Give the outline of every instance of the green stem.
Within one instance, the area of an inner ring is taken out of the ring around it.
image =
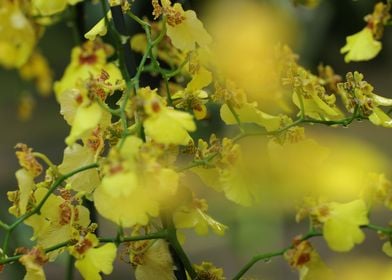
[[[392,235],[392,228],[388,228],[384,227],[371,224],[369,224],[361,227],[365,228],[376,231],[376,232],[380,232],[388,235]]]
[[[188,257],[182,247],[177,238],[177,234],[176,229],[173,222],[172,217],[170,214],[164,214],[162,217],[162,221],[167,230],[167,240],[171,246],[175,253],[174,257],[178,258],[181,263],[187,272],[191,279],[195,279],[197,278],[197,274],[194,269]]]
[[[126,242],[130,242],[143,240],[160,239],[166,239],[167,237],[167,233],[166,229],[161,231],[150,234],[140,236],[124,237],[123,237],[121,241],[122,243]],[[66,247],[72,244],[74,244],[72,239],[55,245],[48,248],[44,250],[46,254],[47,253]],[[23,256],[23,254],[19,254],[14,256],[2,259],[0,259],[0,265],[11,263],[19,260],[19,258]],[[111,238],[98,238],[99,242],[102,243],[116,243],[117,239],[117,237],[113,237]]]
[[[0,228],[1,228],[7,231],[9,230],[9,226],[7,224],[0,220]]]
[[[269,253],[261,254],[254,256],[246,263],[234,277],[233,280],[240,280],[243,275],[254,265],[258,262],[261,261],[266,261],[271,259],[271,258],[284,255],[285,252],[295,247],[293,246],[295,245],[290,245],[285,248],[278,251]],[[322,232],[310,231],[300,239],[301,242],[309,239],[313,237],[322,236]]]
[[[78,173],[82,172],[86,170],[98,167],[98,164],[94,163],[77,169],[69,173],[58,178],[52,185],[48,190],[43,199],[30,211],[19,217],[15,222],[10,225],[8,225],[8,228],[5,236],[4,239],[2,248],[4,252],[4,254],[7,254],[10,236],[14,229],[20,224],[30,217],[35,214],[39,214],[41,209],[51,194],[56,190],[58,186],[64,182],[67,179]]]
[[[11,231],[15,229],[18,225],[30,217],[35,214],[39,214],[41,209],[45,203],[52,193],[56,190],[59,185],[69,178],[76,174],[93,168],[97,168],[98,164],[97,163],[93,163],[82,167],[62,176],[55,181],[49,189],[42,200],[30,211],[19,217],[14,223],[9,226],[9,231]]]
[[[68,257],[67,263],[66,276],[65,280],[72,280],[73,278],[74,272],[74,268],[75,258],[70,254],[66,257]]]
[[[57,170],[57,168],[55,164],[53,164],[53,162],[45,155],[41,153],[37,152],[33,152],[33,156],[42,160],[54,171],[56,172]]]

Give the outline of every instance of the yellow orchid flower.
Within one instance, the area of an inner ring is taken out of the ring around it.
[[[58,166],[59,173],[65,174],[70,172],[78,168],[95,162],[95,153],[90,147],[86,146],[82,146],[76,143],[71,146],[67,147],[64,152],[64,156],[62,164]],[[100,181],[98,171],[94,169],[90,169],[85,171],[81,173],[76,174],[67,180],[73,190],[78,191],[82,191],[88,193],[90,193],[99,185]]]
[[[177,210],[176,211],[173,216],[173,220],[175,225],[177,229],[186,228],[194,228],[196,233],[200,235],[207,235],[210,227],[216,235],[223,235],[228,227],[213,219],[213,218],[206,214],[208,207],[207,202],[203,199],[194,199],[191,203]]]
[[[330,248],[339,252],[345,252],[351,250],[355,244],[359,244],[363,242],[365,236],[360,227],[369,223],[367,216],[368,208],[363,200],[356,200],[348,203],[330,203],[328,208],[330,212],[327,216],[323,226],[323,234],[326,241]]]
[[[75,233],[77,233],[79,229],[87,228],[90,223],[89,213],[88,209],[81,205],[73,205],[71,201],[62,197],[51,194],[41,209],[40,214],[36,214],[25,220],[25,223],[33,228],[34,232],[33,239],[37,239],[37,244],[45,248],[67,241],[73,238]],[[34,193],[34,199],[38,203],[43,199],[47,192],[47,189],[40,187]],[[55,252],[50,254],[50,255],[54,257],[56,256]]]
[[[174,266],[167,242],[164,240],[158,239],[160,240],[146,241],[139,241],[131,243],[130,247],[131,251],[130,258],[131,263],[135,268],[135,278],[138,280],[145,280],[154,279],[171,280],[175,279],[173,267]]]
[[[20,5],[21,5],[19,1],[2,1],[0,12],[0,29],[2,30],[0,34],[0,64],[7,68],[18,68],[27,62],[35,46],[37,38],[33,25],[22,11]]]
[[[294,243],[294,247],[286,252],[284,256],[287,261],[289,262],[290,266],[298,270],[300,280],[330,280],[335,279],[332,271],[327,267],[313,247],[309,241],[303,241],[299,242],[295,240]]]
[[[168,201],[175,193],[177,189],[179,179],[179,175],[173,170],[165,167],[157,162],[156,155],[153,151],[148,151],[147,144],[141,144],[141,140],[136,137],[132,136],[126,139],[122,150],[119,154],[114,149],[109,156],[112,160],[105,169],[107,174],[102,180],[101,183],[94,192],[94,203],[99,213],[104,217],[124,227],[130,227],[137,224],[144,225],[148,223],[150,216],[154,217],[158,216],[160,207],[165,205]],[[142,147],[146,149],[143,152]],[[120,157],[116,159],[116,155]]]
[[[41,15],[46,16],[50,16],[61,12],[66,9],[67,5],[74,5],[84,0],[53,0],[49,1],[45,0],[32,0],[32,4],[34,8],[36,8]]]
[[[24,64],[23,64],[19,70],[20,75],[23,79],[28,80],[34,80],[34,81],[39,92],[41,94],[44,96],[48,96],[52,91],[53,79],[53,75],[48,63],[45,57],[39,52],[35,51],[30,57],[28,61]]]
[[[30,197],[35,185],[33,176],[29,172],[24,169],[19,169],[15,174],[18,182],[19,190],[14,192],[7,192],[8,199],[13,202],[13,206],[9,207],[9,212],[17,217],[22,215],[26,213],[27,208]]]
[[[351,61],[365,61],[373,59],[381,50],[382,46],[380,42],[374,39],[372,32],[367,26],[359,32],[349,36],[346,39],[347,41],[345,46],[340,49],[341,54],[346,53],[344,60],[347,63]]]
[[[165,106],[165,102],[161,97],[157,95],[156,90],[151,90],[149,87],[140,89],[139,96],[143,99],[144,105],[144,111],[146,112],[147,116],[144,122],[145,134],[158,143],[167,144],[187,145],[192,139],[188,133],[196,130],[196,126],[191,115],[188,113],[173,109]],[[166,132],[170,131],[170,133]]]
[[[46,256],[44,251],[40,248],[33,248],[26,253],[21,256],[19,260],[20,263],[22,263],[26,270],[26,273],[24,277],[25,280],[45,280],[46,278],[43,268],[43,265],[48,261],[48,257]]]
[[[96,247],[100,244],[97,238],[93,233],[88,233],[85,237],[80,240],[77,244],[69,248],[70,253],[76,258],[75,266],[80,272],[84,279],[93,280],[102,280],[100,273],[101,272],[107,275],[111,274],[113,270],[113,263],[115,259],[117,251],[116,245],[113,243],[108,243],[100,247]]]
[[[241,147],[230,139],[224,138],[218,147],[210,146],[214,151],[213,154],[209,153],[204,156],[207,158],[214,154],[217,156],[213,156],[213,160],[211,160],[209,166],[203,167],[195,167],[190,170],[199,176],[206,185],[211,187],[220,192],[222,191],[229,200],[244,206],[250,206],[257,199],[258,195],[256,191],[255,182],[253,182],[253,177],[246,165],[245,161],[243,160]],[[199,152],[203,154],[203,149],[208,150],[208,144],[202,140],[199,140]],[[211,144],[214,140],[210,140]]]
[[[84,37],[89,40],[95,40],[97,36],[102,36],[106,35],[107,31],[107,28],[105,18],[103,18],[97,22],[88,32],[84,34]],[[112,19],[112,15],[110,10],[109,9],[106,16],[108,20],[111,20]]]
[[[215,267],[211,262],[207,262],[203,261],[200,265],[194,265],[195,271],[198,275],[197,279],[207,279],[222,280],[226,280],[223,273],[223,269]]]
[[[268,131],[274,131],[280,128],[281,121],[281,117],[268,114],[262,111],[257,108],[257,101],[252,103],[247,103],[243,104],[240,108],[233,108],[234,112],[232,112],[227,104],[222,104],[220,111],[220,115],[223,121],[228,125],[232,125],[238,123],[236,118],[234,114],[237,114],[238,118],[241,123],[254,123],[259,125],[263,127]]]
[[[178,49],[185,52],[191,51],[195,49],[197,45],[201,47],[205,47],[210,44],[212,40],[211,37],[205,29],[202,22],[197,17],[196,13],[191,10],[184,11],[181,4],[176,3],[171,7],[171,1],[161,1],[162,7],[156,4],[154,7],[154,12],[155,18],[161,14],[165,14],[168,18],[167,23],[167,34],[174,46]]]

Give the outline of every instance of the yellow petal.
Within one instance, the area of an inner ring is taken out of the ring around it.
[[[368,117],[369,119],[373,124],[389,128],[392,127],[392,119],[384,112],[379,108],[377,107],[376,106],[373,110],[372,114]]]
[[[135,270],[135,278],[138,280],[148,280],[152,279],[171,280],[175,279],[173,272],[173,263],[169,249],[166,241],[162,240],[156,240],[147,251],[141,254],[142,264],[138,265]]]
[[[276,116],[272,116],[257,109],[257,103],[246,103],[240,108],[234,108],[235,112],[238,116],[241,122],[246,123],[255,123],[266,128],[267,131],[273,131],[277,130],[280,126],[281,122],[281,118]],[[227,105],[223,104],[221,107],[220,114],[223,121],[228,125],[237,124],[237,122],[233,114]]]
[[[73,122],[70,134],[65,141],[68,146],[72,145],[77,140],[85,136],[89,133],[95,128],[96,128],[100,121],[103,114],[102,109],[97,103],[94,103],[89,106],[83,106],[78,108],[76,112],[74,121]]]
[[[387,256],[392,257],[392,249],[391,242],[388,241],[384,243],[382,247],[382,250]]]
[[[105,18],[102,18],[99,22],[94,25],[87,33],[85,33],[84,37],[89,40],[95,40],[97,36],[102,36],[106,35],[107,31],[107,27],[106,25]],[[112,17],[110,9],[107,14],[107,17],[109,21]]]
[[[151,116],[144,121],[145,133],[154,140],[160,143],[165,144],[169,144],[186,145],[192,140],[187,131],[196,131],[196,126],[193,120],[193,116],[188,113],[176,110],[170,109],[164,109],[161,113]]]
[[[66,148],[64,152],[64,156],[62,164],[59,167],[59,171],[63,174],[68,173],[80,167],[93,163],[95,160],[95,154],[91,149],[86,146],[82,146],[76,143],[71,146]],[[100,180],[99,179],[98,171],[94,169],[90,169],[80,173],[76,174],[67,180],[67,181],[71,186],[73,190],[78,191],[83,191],[89,193],[95,188],[99,185]]]
[[[21,215],[25,214],[30,195],[35,185],[34,184],[33,176],[28,171],[24,169],[21,169],[16,172],[16,177],[18,182],[19,190],[20,188],[19,195],[19,200],[18,207]]]
[[[182,51],[187,52],[195,49],[197,43],[201,47],[208,45],[211,41],[211,37],[204,28],[203,24],[197,17],[196,13],[192,10],[188,10],[184,12],[180,4],[176,3],[174,6],[174,9],[180,12],[185,18],[180,24],[173,26],[167,25],[167,34],[170,38],[174,46]]]
[[[371,30],[366,27],[359,32],[347,37],[346,40],[347,41],[345,46],[341,48],[340,53],[347,53],[344,58],[346,63],[353,61],[364,61],[372,59],[381,51],[382,46],[380,42],[374,39]]]
[[[19,2],[13,1],[1,1],[0,18],[1,33],[0,40],[0,64],[7,68],[18,68],[27,62],[36,44],[36,33],[33,27],[33,25],[19,8]]]
[[[361,231],[360,226],[369,224],[367,216],[368,208],[363,200],[356,200],[351,202],[343,204],[337,203],[331,203],[331,211],[329,219],[324,224],[323,231],[324,237],[331,249],[340,252],[350,251],[354,245],[362,243],[365,238],[365,234]]]
[[[108,243],[98,248],[92,248],[87,251],[82,259],[78,259],[75,263],[75,267],[79,270],[84,279],[93,280],[101,280],[100,272],[101,272],[107,275],[111,274],[113,269],[113,263],[115,259],[117,250],[116,246],[112,243]]]
[[[38,10],[41,15],[45,16],[49,16],[58,13],[62,11],[66,8],[67,4],[67,0],[53,0],[49,1],[45,0],[32,0],[32,5]]]
[[[210,71],[203,67],[200,67],[199,71],[198,71],[192,76],[192,80],[187,84],[186,90],[192,91],[196,91],[202,89],[207,86],[212,82],[212,75]]]
[[[146,225],[149,220],[149,216],[157,216],[159,212],[158,202],[152,199],[152,192],[138,185],[137,177],[134,173],[129,172],[124,174],[120,173],[112,176],[107,176],[102,180],[102,184],[94,191],[94,200],[95,206],[101,215],[119,225],[126,227],[130,227],[136,224]]]

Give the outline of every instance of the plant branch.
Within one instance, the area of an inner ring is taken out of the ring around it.
[[[157,232],[140,236],[123,237],[120,242],[122,243],[129,242],[144,240],[159,239],[163,239],[167,238],[167,232],[166,230],[162,230]],[[70,240],[63,242],[47,248],[44,250],[46,254],[47,253],[72,245],[74,242],[73,240]],[[13,256],[2,259],[0,259],[0,265],[2,265],[14,262],[19,260],[19,258],[23,256],[23,254],[19,254],[14,256]],[[102,243],[114,243],[118,242],[118,241],[117,237],[108,238],[104,238],[100,237],[102,238],[98,238],[99,242]]]

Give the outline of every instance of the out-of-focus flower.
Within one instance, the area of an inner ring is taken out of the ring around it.
[[[22,66],[19,70],[21,77],[26,80],[32,80],[34,81],[39,92],[41,94],[44,96],[48,96],[52,92],[53,80],[53,75],[46,59],[42,54],[36,51],[30,57],[28,61],[24,64]]]
[[[173,261],[169,249],[167,242],[160,239],[151,241],[149,240],[133,242],[130,245],[130,252],[131,250],[130,259],[131,263],[135,268],[135,276],[137,280],[147,280],[154,279],[171,280],[175,279],[173,271]]]
[[[204,261],[199,265],[194,265],[194,268],[197,275],[197,279],[205,279],[222,280],[226,280],[226,277],[224,277],[223,270],[222,268],[218,268],[214,266],[211,262],[204,262]]]
[[[328,202],[321,200],[308,199],[301,209],[296,219],[301,219],[305,216],[308,215],[315,227],[322,226],[323,236],[331,249],[338,252],[346,252],[351,250],[355,244],[363,243],[365,236],[360,227],[369,224],[368,215],[368,208],[364,200],[359,199],[346,203]]]
[[[173,216],[173,220],[175,225],[177,229],[186,228],[194,228],[197,234],[204,235],[208,233],[209,227],[218,235],[223,235],[228,227],[215,220],[207,214],[208,207],[207,202],[203,199],[196,199],[194,198],[189,205],[186,205],[177,209]]]
[[[18,101],[17,115],[20,121],[28,121],[32,116],[34,108],[36,104],[35,100],[31,94],[23,92]]]
[[[291,267],[298,270],[300,280],[330,280],[335,279],[334,275],[331,269],[326,266],[319,255],[314,249],[309,241],[296,241],[295,239],[293,248],[287,251],[284,256],[289,263]]]
[[[37,38],[36,37],[36,33],[33,25],[22,11],[20,5],[20,1],[14,1],[4,0],[2,2],[2,6],[0,10],[0,27],[1,31],[0,36],[0,64],[7,68],[18,68],[27,62],[35,46]],[[45,2],[51,2],[50,0]]]
[[[32,3],[33,7],[37,9],[39,13],[40,14],[44,16],[50,16],[61,12],[66,9],[67,5],[74,5],[84,0],[49,0],[51,1],[43,0],[32,0]]]

